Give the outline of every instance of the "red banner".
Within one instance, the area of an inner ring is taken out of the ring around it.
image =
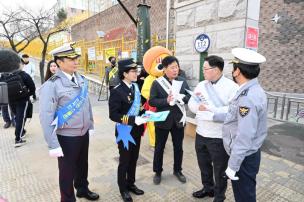
[[[258,28],[248,27],[247,26],[246,35],[246,48],[253,49],[257,49],[258,47],[258,40],[259,32]]]

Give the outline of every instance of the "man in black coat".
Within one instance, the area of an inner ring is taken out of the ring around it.
[[[184,103],[186,105],[191,96],[184,90],[190,88],[184,78],[178,76],[179,70],[178,60],[173,56],[168,56],[162,60],[162,64],[164,68],[165,75],[159,78],[153,82],[150,92],[150,97],[149,104],[152,106],[157,108],[157,111],[164,111],[169,110],[170,112],[165,122],[155,122],[155,127],[156,139],[154,155],[153,166],[153,171],[156,173],[153,180],[155,185],[161,183],[161,173],[163,170],[162,166],[163,164],[163,156],[165,145],[170,131],[172,138],[174,150],[174,168],[173,173],[182,183],[186,183],[186,179],[182,172],[183,144],[185,121],[185,112]],[[182,86],[179,94],[172,94],[171,87],[173,80],[182,81]]]
[[[32,96],[36,99],[35,90],[36,90],[34,82],[30,76],[25,72],[21,70],[21,60],[17,53],[13,52],[12,50],[6,49],[0,49],[0,73],[11,73],[11,76],[18,77],[20,78],[18,84],[24,87],[24,92],[26,92],[23,96],[19,98],[18,94],[21,92],[8,92],[12,95],[9,99],[9,104],[13,113],[15,116],[16,127],[15,130],[15,147],[20,147],[27,142],[23,139],[26,132],[24,128],[25,123],[27,118],[31,118],[32,109],[32,105],[29,98]],[[14,100],[11,99],[14,98]]]
[[[145,193],[135,185],[136,165],[139,153],[141,137],[144,131],[144,127],[142,124],[146,123],[146,119],[140,117],[141,112],[140,91],[137,84],[135,83],[137,79],[137,66],[132,59],[125,59],[118,62],[118,68],[119,70],[118,75],[121,80],[120,84],[111,90],[109,101],[109,115],[111,120],[117,123],[116,125],[115,134],[117,140],[119,152],[118,181],[119,190],[124,201],[128,202],[133,201],[129,193],[129,191],[137,195],[141,195]]]

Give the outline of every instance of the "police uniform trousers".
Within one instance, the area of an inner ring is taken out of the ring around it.
[[[171,133],[172,140],[173,144],[174,154],[174,172],[178,172],[182,170],[183,149],[184,129],[184,127],[179,127],[178,128],[176,124],[173,124],[172,128],[168,130],[157,127],[155,127],[155,136],[156,134],[155,142],[155,146],[153,164],[153,171],[157,173],[161,173],[163,170],[163,155],[165,146],[168,138],[169,132]]]
[[[29,101],[27,100],[22,100],[12,103],[10,103],[10,106],[12,111],[15,116],[15,140],[18,141],[20,140],[21,135],[25,133],[25,132],[24,128],[27,117],[27,110],[29,103]]]
[[[58,157],[59,177],[59,183],[61,195],[61,202],[74,202],[76,201],[74,192],[73,183],[76,190],[85,193],[88,189],[88,184],[89,184],[87,179],[88,175],[88,158],[89,140],[89,136],[88,132],[83,136],[79,136],[71,137],[67,136],[57,135],[59,143],[63,151],[64,157]]]
[[[225,175],[225,171],[227,167],[229,157],[224,148],[223,144],[223,140],[220,138],[212,138],[204,137],[198,134],[196,134],[195,146],[197,157],[198,164],[201,172],[201,180],[204,188],[207,192],[214,191],[215,195],[215,202],[225,201],[225,194],[227,187],[227,179],[223,177]],[[213,182],[215,178],[215,183]]]
[[[232,180],[232,186],[235,199],[236,202],[256,202],[256,176],[259,170],[259,168],[261,157],[261,153],[259,149],[257,152],[250,155],[246,157],[243,161],[239,170],[236,174],[239,178],[240,179],[236,181]]]
[[[119,157],[119,161],[117,179],[119,189],[121,193],[127,191],[128,187],[134,184],[135,183],[136,169],[137,162],[139,154],[141,138],[141,134],[142,133],[133,135],[133,133],[132,136],[136,144],[135,146],[133,143],[129,143],[129,146],[128,151],[124,146],[122,141],[118,141]]]

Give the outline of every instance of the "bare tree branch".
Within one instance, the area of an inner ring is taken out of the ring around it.
[[[68,24],[63,23],[58,26],[54,27],[54,13],[42,9],[36,14],[25,9],[21,8],[22,12],[24,15],[22,19],[23,19],[23,21],[28,23],[32,25],[35,29],[37,36],[41,41],[43,45],[41,53],[41,60],[39,65],[40,69],[41,84],[42,83],[44,82],[44,66],[47,52],[48,44],[50,40],[51,36],[55,35],[55,34],[60,32],[67,31]]]
[[[44,66],[47,52],[48,44],[52,36],[60,32],[67,31],[69,25],[64,22],[61,23],[55,27],[55,13],[48,10],[40,9],[39,12],[34,12],[30,10],[21,7],[14,11],[6,10],[2,15],[0,22],[0,38],[3,38],[7,40],[13,50],[18,53],[24,50],[30,43],[30,42],[36,38],[40,39],[43,45],[41,52],[40,71],[41,82],[44,83]]]
[[[22,21],[22,10],[19,9],[15,11],[5,10],[3,14],[2,15],[0,22],[0,37],[3,38],[7,39],[11,47],[14,51],[18,53],[25,49],[29,44],[36,36],[35,35],[35,31],[31,25],[31,24]]]

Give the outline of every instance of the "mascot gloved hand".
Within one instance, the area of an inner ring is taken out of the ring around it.
[[[164,75],[162,63],[163,58],[173,54],[169,51],[169,50],[161,46],[156,46],[151,48],[144,54],[143,61],[143,65],[146,71],[149,75],[150,76],[146,77],[141,91],[142,96],[147,100],[145,104],[144,105],[145,110],[154,111],[155,113],[156,109],[148,104],[148,103],[150,96],[150,91],[153,81],[160,77]],[[148,132],[149,136],[150,146],[154,147],[155,145],[155,127],[153,122],[148,122],[147,124]]]

